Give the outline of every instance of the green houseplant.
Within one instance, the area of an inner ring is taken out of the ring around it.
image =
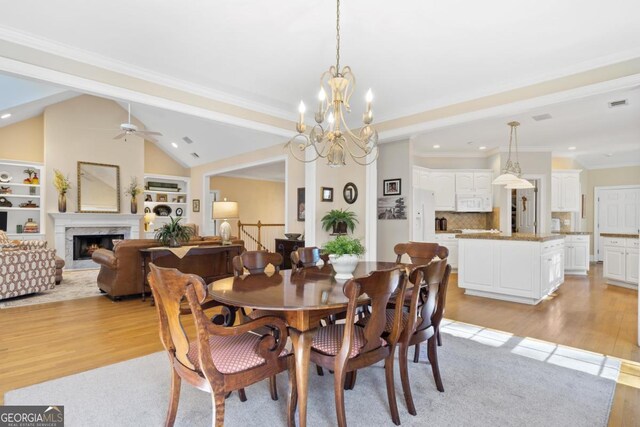
[[[353,277],[353,273],[359,261],[359,257],[365,253],[365,249],[359,239],[353,238],[342,235],[335,239],[326,243],[323,248],[323,253],[329,255],[329,259],[336,274],[336,279],[348,279]]]
[[[181,247],[181,242],[185,242],[189,240],[192,234],[193,230],[191,227],[185,226],[179,223],[182,218],[178,217],[174,218],[170,216],[170,221],[162,226],[155,234],[155,239],[164,246],[175,247]]]
[[[354,212],[342,209],[333,209],[323,216],[321,220],[324,231],[332,231],[333,234],[347,234],[347,229],[353,233],[356,223],[359,222]]]

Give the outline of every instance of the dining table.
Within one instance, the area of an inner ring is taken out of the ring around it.
[[[292,343],[296,367],[296,380],[298,395],[298,426],[305,427],[308,395],[308,383],[311,345],[321,321],[329,316],[347,310],[348,299],[343,292],[343,286],[347,280],[336,279],[332,266],[328,264],[320,267],[312,267],[268,273],[250,274],[218,280],[208,285],[208,293],[215,300],[231,307],[245,307],[262,310],[279,317],[287,322]],[[371,271],[388,269],[403,265],[390,262],[360,261],[354,272],[354,277],[367,276]],[[362,295],[363,304],[367,301],[367,296]]]

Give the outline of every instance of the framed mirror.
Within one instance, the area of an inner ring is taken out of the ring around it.
[[[352,204],[357,200],[358,196],[358,191],[356,185],[350,182],[344,186],[343,191],[343,196],[346,203],[351,204]]]
[[[77,173],[78,179],[78,211],[84,213],[120,213],[120,191],[119,166],[104,164],[85,162],[78,162],[78,169]]]

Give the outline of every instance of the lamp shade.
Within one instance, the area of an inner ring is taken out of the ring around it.
[[[213,201],[212,219],[219,220],[234,218],[238,218],[239,213],[238,208],[238,202],[226,201],[214,202]]]
[[[494,185],[505,185],[510,183],[514,183],[519,181],[518,177],[512,174],[508,173],[503,173],[495,179],[492,183]]]
[[[156,214],[151,212],[147,212],[144,216],[144,220],[146,223],[150,223],[154,222],[156,218]]]
[[[531,189],[536,187],[529,181],[525,179],[518,179],[518,181],[509,183],[504,187],[507,189]]]

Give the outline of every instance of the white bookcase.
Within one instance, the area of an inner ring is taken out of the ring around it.
[[[190,178],[181,176],[161,175],[148,174],[144,176],[144,213],[151,212],[156,213],[156,218],[152,226],[153,230],[157,229],[169,221],[169,216],[182,218],[181,224],[189,223],[189,211],[191,201],[189,195]],[[167,216],[158,215],[154,210],[160,205],[164,205],[170,207],[171,213]],[[163,189],[151,186],[153,183],[166,184],[177,186],[178,191],[169,188]],[[148,231],[144,233],[146,238],[154,238],[154,231]],[[166,202],[161,200],[166,197]]]
[[[10,239],[27,240],[45,240],[45,218],[44,205],[45,201],[44,168],[42,164],[7,160],[0,160],[0,175],[5,174],[11,177],[10,182],[0,182],[0,196],[11,203],[12,207],[0,206],[0,212],[7,212],[7,222],[6,233]],[[17,226],[25,224],[31,217],[39,226],[39,233],[17,233]],[[34,169],[39,179],[39,184],[27,184],[22,181],[29,176],[23,171],[27,169]],[[30,201],[38,206],[33,208],[19,206]]]

